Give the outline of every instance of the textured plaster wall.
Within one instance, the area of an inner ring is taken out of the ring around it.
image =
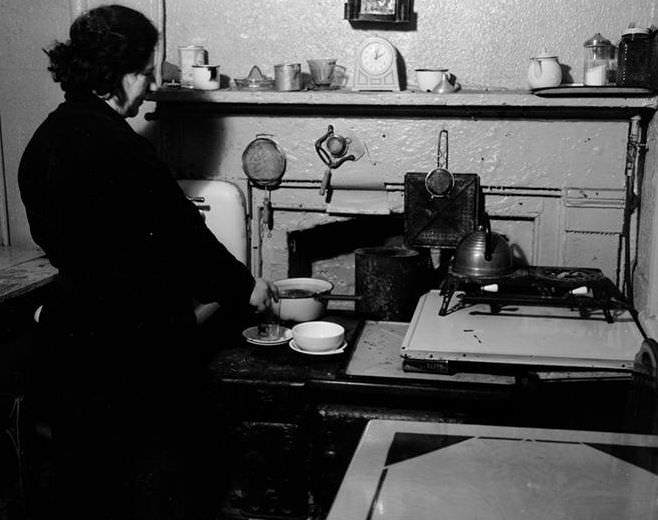
[[[47,58],[42,49],[49,47],[57,40],[67,40],[69,28],[75,14],[84,9],[111,2],[94,0],[0,0],[0,124],[2,152],[5,175],[5,194],[0,187],[0,225],[0,245],[12,245],[20,247],[33,247],[25,214],[20,198],[17,180],[17,172],[20,158],[27,143],[39,124],[64,99],[60,89],[52,80],[47,70]],[[139,9],[154,18],[161,0],[124,0],[117,2]],[[135,121],[136,127],[145,128],[141,121]],[[6,214],[9,222],[4,222]]]
[[[167,52],[170,61],[177,63],[177,46],[198,42],[208,48],[211,62],[221,65],[223,73],[233,77],[244,77],[255,63],[272,75],[272,65],[285,61],[305,62],[309,58],[334,57],[351,69],[356,46],[365,36],[376,34],[390,39],[404,59],[411,81],[415,81],[413,70],[420,67],[435,66],[449,67],[466,87],[513,88],[525,87],[528,59],[544,47],[557,55],[565,66],[570,67],[575,80],[579,81],[582,74],[582,43],[598,31],[615,43],[629,22],[649,24],[655,14],[655,0],[577,0],[573,1],[537,0],[415,0],[416,31],[354,29],[343,17],[344,0],[250,0],[246,2],[231,0],[167,0],[168,21]]]
[[[525,88],[528,59],[544,48],[559,56],[567,81],[581,81],[584,41],[598,31],[616,43],[622,30],[632,21],[649,25],[656,20],[656,6],[654,0],[639,0],[621,3],[612,0],[563,2],[548,1],[415,0],[417,23],[414,31],[356,29],[343,19],[343,0],[253,0],[248,5],[211,0],[194,2],[167,1],[167,60],[176,65],[178,45],[201,44],[208,49],[210,63],[221,65],[221,73],[230,78],[246,76],[252,65],[258,65],[267,75],[273,75],[273,65],[282,62],[301,62],[305,71],[308,58],[333,57],[351,73],[356,48],[363,38],[372,34],[386,37],[398,48],[410,87],[416,83],[414,68],[437,66],[449,67],[465,88]],[[566,123],[513,121],[286,118],[231,117],[220,120],[182,122],[181,145],[184,153],[173,152],[171,159],[183,177],[225,177],[243,183],[239,157],[246,144],[259,132],[272,133],[288,155],[287,177],[320,178],[323,168],[311,145],[330,123],[356,132],[367,144],[372,156],[336,172],[334,179],[353,175],[399,182],[407,170],[425,170],[435,163],[436,138],[440,127],[450,129],[451,170],[481,174],[483,184],[621,189],[623,185],[623,161],[627,124],[598,122]],[[545,212],[543,233],[537,243],[522,243],[538,261],[565,261],[580,265],[599,265],[611,276],[617,241],[605,232],[618,229],[621,214],[611,211],[601,214],[590,211],[574,217],[562,208],[545,208],[551,201],[532,201],[537,207],[518,208],[520,201],[490,197],[486,204],[497,215]],[[285,238],[287,230],[311,227],[332,218],[319,214],[277,213],[273,236],[264,243],[265,274],[275,277],[285,276]],[[279,190],[273,194],[274,203],[318,205],[318,194]],[[562,225],[571,218],[573,227],[594,233],[572,234],[560,241],[546,220]],[[506,230],[519,233],[521,243],[531,232],[518,229]]]
[[[466,88],[525,88],[528,59],[545,47],[558,56],[571,80],[579,81],[582,73],[582,42],[598,31],[615,42],[628,22],[658,23],[655,0],[591,0],[587,1],[521,0],[414,0],[417,23],[413,30],[353,28],[343,17],[343,0],[166,0],[166,53],[168,62],[178,65],[177,46],[197,43],[207,47],[211,63],[219,64],[225,77],[244,77],[255,63],[271,76],[274,64],[285,61],[301,61],[317,57],[335,57],[351,73],[355,49],[364,37],[375,34],[388,38],[399,49],[410,84],[415,83],[415,67],[448,66]],[[273,133],[288,155],[290,177],[319,178],[323,169],[311,145],[330,123],[354,130],[369,145],[370,158],[339,171],[337,177],[350,174],[399,182],[405,170],[425,170],[435,163],[436,137],[441,127],[450,129],[451,170],[478,173],[486,184],[620,189],[623,185],[624,123],[578,122],[378,119],[349,118],[333,119],[307,117],[275,118],[228,117],[220,119],[181,120],[178,145],[167,151],[178,174],[187,177],[226,177],[244,183],[239,158],[244,146],[259,132]],[[0,109],[10,231],[13,244],[30,244],[29,232],[17,191],[16,174],[21,152],[38,123],[61,99],[59,88],[50,81],[41,47],[66,38],[72,9],[100,4],[94,0],[0,0],[2,37],[0,48]],[[640,244],[644,253],[636,274],[651,287],[657,286],[651,269],[658,255],[653,241],[656,160],[649,148],[645,195]],[[273,235],[265,244],[266,274],[281,275],[286,230],[313,226],[327,216],[279,213]],[[542,260],[557,255],[578,261],[578,240],[597,241],[578,234],[569,244],[558,243],[548,226],[545,241],[527,245]],[[280,190],[274,194],[275,202],[315,204],[320,196],[308,192],[300,202],[298,194]],[[522,212],[517,202],[500,197],[487,201],[499,215]],[[156,18],[160,0],[132,0],[127,3]],[[154,136],[155,126],[138,118],[132,122],[140,131]],[[642,288],[638,291],[645,302],[656,307],[656,298]],[[548,208],[552,220],[563,221],[570,215]],[[602,227],[616,226],[614,212],[608,212]],[[590,215],[586,227],[596,227],[599,219]],[[585,249],[594,256],[599,255],[590,242]],[[652,140],[656,140],[656,124],[652,124]],[[581,258],[584,264],[601,259]]]
[[[17,0],[0,0],[0,117],[5,175],[6,200],[0,201],[0,205],[7,205],[8,225],[12,244],[22,245],[30,243],[26,220],[18,191],[16,176],[21,155],[30,137],[43,118],[62,99],[59,90],[52,82],[46,69],[46,57],[41,50],[55,39],[67,34],[70,18],[68,0],[32,0],[28,2]],[[4,211],[0,218],[4,220]]]

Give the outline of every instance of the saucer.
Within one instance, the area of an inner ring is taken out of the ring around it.
[[[272,338],[264,337],[260,334],[257,325],[246,329],[241,333],[248,343],[261,346],[270,346],[279,345],[291,341],[292,335],[292,330],[286,327],[280,326],[280,335]]]
[[[290,348],[295,351],[302,354],[311,355],[321,356],[326,355],[331,355],[338,354],[343,352],[347,346],[347,341],[344,341],[342,345],[338,348],[334,350],[326,351],[310,351],[304,350],[297,346],[297,345],[292,338],[289,342]]]

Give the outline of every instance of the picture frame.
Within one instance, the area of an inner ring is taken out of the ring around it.
[[[413,6],[413,0],[349,0],[344,4],[345,10],[345,14],[344,18],[352,22],[368,22],[391,23],[407,23],[411,21]]]

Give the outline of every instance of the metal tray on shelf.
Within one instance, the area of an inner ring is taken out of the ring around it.
[[[568,84],[564,84],[554,87],[550,87],[531,89],[532,94],[542,97],[618,97],[641,96],[650,96],[656,92],[652,89],[637,87],[623,87],[614,85],[598,86],[587,86],[580,83],[572,83]]]

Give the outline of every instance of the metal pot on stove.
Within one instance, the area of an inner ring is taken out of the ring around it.
[[[477,230],[465,236],[457,245],[451,268],[454,273],[465,276],[487,278],[493,278],[506,275],[514,271],[512,250],[505,236],[491,231],[490,220],[485,214],[484,223]]]
[[[273,303],[274,313],[283,321],[305,322],[320,319],[326,312],[328,300],[357,300],[358,297],[350,295],[332,295],[331,292],[334,287],[333,283],[327,280],[316,278],[289,278],[275,281],[274,284],[279,288],[279,301]]]

